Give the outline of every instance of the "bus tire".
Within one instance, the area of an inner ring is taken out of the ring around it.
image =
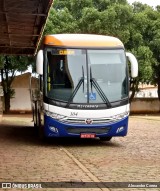
[[[109,141],[113,138],[111,137],[100,137],[100,140],[103,141]]]
[[[45,136],[44,130],[42,126],[40,125],[38,128],[38,136],[40,140],[45,140],[46,137]]]
[[[38,109],[38,136],[40,140],[44,140],[45,138],[44,128],[43,127],[41,123],[40,111]]]

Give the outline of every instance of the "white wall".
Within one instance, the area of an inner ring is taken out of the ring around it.
[[[131,113],[143,113],[141,114],[146,113],[159,113],[160,111],[160,103],[158,99],[159,98],[134,98],[131,104]]]
[[[13,97],[11,100],[10,107],[10,111],[13,112],[31,112],[31,108],[30,93],[29,87],[30,85],[30,78],[31,74],[30,73],[26,73],[21,75],[15,77],[15,78],[12,83],[12,87],[15,91],[14,99]],[[37,79],[35,77],[32,81],[32,88],[34,89],[36,87],[37,83]]]
[[[31,111],[31,105],[30,96],[29,89],[25,88],[15,88],[15,98],[12,98],[11,101],[11,109],[10,107],[11,111],[15,110],[13,111],[19,111],[17,110],[21,111],[19,110],[24,111],[24,110],[27,111]]]
[[[145,89],[138,92],[138,93],[134,96],[138,98],[141,97],[147,97],[158,98],[158,95],[157,88],[153,88],[151,89]]]

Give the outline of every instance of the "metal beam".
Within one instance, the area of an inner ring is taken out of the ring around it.
[[[23,47],[19,46],[20,47],[12,46],[0,46],[0,48],[4,48],[17,49],[35,49],[35,47],[25,47],[21,46]]]
[[[8,33],[10,32],[9,27],[8,18],[6,13],[5,16],[6,20],[7,28]],[[4,12],[6,9],[5,4],[5,0],[3,0],[3,8]],[[9,39],[9,43],[11,47],[11,44],[10,35],[8,35]]]
[[[0,14],[4,14],[17,15],[31,16],[35,16],[46,17],[47,15],[48,14],[38,13],[33,13],[29,12],[31,13],[17,12],[4,11],[0,11]]]
[[[30,34],[18,33],[0,33],[0,35],[4,35],[5,34],[5,35],[16,36],[21,36],[19,37],[24,36],[30,37],[31,36],[36,37],[40,35],[38,34]]]

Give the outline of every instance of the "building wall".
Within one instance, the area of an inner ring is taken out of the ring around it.
[[[146,89],[143,89],[141,90],[137,93],[136,93],[135,97],[139,98],[142,97],[157,98],[158,98],[158,95],[157,88],[150,88]]]
[[[2,105],[2,98],[0,96],[0,123],[2,119],[3,110]]]
[[[12,98],[11,101],[11,105],[10,110],[13,111],[22,111],[20,112],[27,111],[31,111],[31,106],[30,95],[29,88],[23,88],[19,87],[21,88],[15,88],[15,98]]]
[[[139,113],[143,114],[148,113],[159,113],[160,111],[160,103],[158,99],[159,98],[134,98],[131,104],[131,113]]]
[[[1,122],[3,111],[3,101],[2,103],[3,90],[2,86],[0,86],[0,120]]]
[[[15,94],[14,98],[11,99],[11,104],[10,111],[13,112],[21,112],[19,113],[27,112],[31,112],[31,108],[30,93],[30,79],[31,73],[27,73],[19,76],[16,76],[12,84],[12,88],[15,90]],[[36,86],[36,79],[31,82],[33,82],[32,87],[35,88]]]

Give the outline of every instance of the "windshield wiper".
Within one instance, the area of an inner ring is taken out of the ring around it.
[[[82,76],[79,81],[77,85],[71,95],[65,107],[69,107],[70,104],[78,91],[82,84],[83,82],[83,93],[84,91],[84,69],[82,65]]]
[[[92,77],[92,73],[91,68],[90,66],[90,75],[91,89],[92,92],[92,86],[94,86],[94,87],[97,91],[103,101],[107,106],[107,107],[111,108],[111,105],[107,97],[99,85],[95,79],[95,78]]]

